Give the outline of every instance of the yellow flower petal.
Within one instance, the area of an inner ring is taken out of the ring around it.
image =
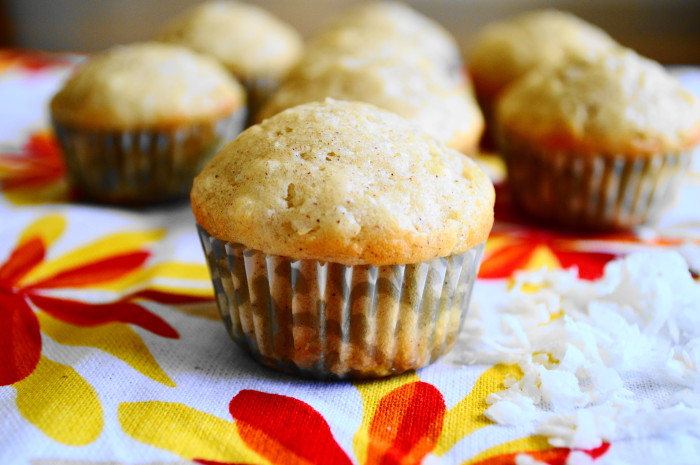
[[[173,291],[177,293],[188,293],[193,295],[204,296],[208,297],[213,296],[213,290],[211,286],[211,280],[206,265],[202,264],[198,264],[174,262],[165,262],[156,264],[147,268],[139,269],[127,275],[120,279],[112,281],[108,283],[101,283],[98,287],[102,290],[118,292],[123,292],[135,287],[143,287],[144,283],[152,283],[165,280],[169,281],[178,280],[184,280],[204,285],[202,288],[194,288],[162,284],[158,284],[159,287]],[[187,292],[190,289],[195,289],[193,293]]]
[[[535,451],[551,449],[552,447],[545,436],[534,435],[497,445],[481,453],[462,463],[462,465],[467,465],[476,463],[501,455],[519,453],[525,451]]]
[[[115,233],[76,249],[52,260],[46,261],[39,265],[22,280],[22,285],[28,285],[46,278],[59,272],[120,254],[141,250],[164,236],[165,230],[157,229],[146,231]]]
[[[26,228],[21,235],[18,243],[22,244],[33,238],[41,238],[47,248],[52,244],[63,234],[66,226],[66,219],[61,215],[54,214],[56,215],[47,215],[37,220]]]
[[[155,265],[150,269],[152,275],[164,278],[188,280],[210,281],[210,276],[207,266],[203,263],[162,262]]]
[[[96,392],[72,367],[41,357],[35,371],[28,377],[12,386],[17,390],[16,402],[18,409],[23,416],[45,434],[56,441],[65,444],[75,446],[87,445],[98,438],[104,426],[103,411]]]
[[[128,325],[116,322],[94,327],[83,327],[70,324],[54,318],[42,312],[37,313],[42,331],[60,344],[76,346],[86,346],[100,349],[120,359],[142,374],[169,387],[175,387],[176,383],[163,371],[140,336]]]
[[[532,253],[524,269],[527,270],[539,270],[543,268],[551,270],[561,268],[561,264],[550,248],[544,245],[538,245]]]
[[[5,197],[12,205],[19,206],[44,205],[48,203],[66,202],[69,198],[69,189],[67,181],[63,179],[43,186],[28,188],[24,188],[8,189],[3,192]]]
[[[485,400],[490,394],[504,389],[503,381],[509,375],[520,378],[523,374],[517,365],[504,365],[500,364],[487,369],[477,380],[470,393],[451,409],[446,414],[441,436],[433,453],[439,456],[445,453],[464,437],[479,429],[494,424],[482,413],[489,407]]]
[[[118,408],[118,418],[122,428],[126,434],[139,441],[173,453],[190,460],[197,458],[212,461],[265,464],[270,463],[250,449],[241,438],[235,425],[232,420],[225,420],[179,403],[156,401],[121,403]]]
[[[414,372],[409,372],[403,375],[372,381],[361,381],[353,383],[360,393],[363,403],[362,423],[356,432],[353,438],[353,449],[356,457],[360,463],[364,463],[366,458],[370,440],[369,433],[370,426],[376,410],[383,397],[395,389],[405,384],[419,381],[418,375]]]

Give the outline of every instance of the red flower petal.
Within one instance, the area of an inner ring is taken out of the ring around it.
[[[369,431],[370,441],[367,458],[365,465],[403,465],[420,464],[424,457],[435,447],[442,428],[446,409],[442,394],[433,386],[424,382],[414,382],[400,387],[387,394],[380,402],[371,422]]]
[[[312,407],[304,402],[290,397],[251,390],[243,390],[233,398],[229,406],[230,412],[235,420],[241,437],[255,451],[277,465],[289,465],[303,463],[337,465],[350,465],[351,461],[335,440],[325,419]]]
[[[22,244],[14,250],[10,256],[0,268],[0,287],[10,288],[17,284],[21,279],[44,259],[45,253],[45,247],[41,238],[32,238]]]
[[[41,132],[33,134],[30,138],[22,147],[20,153],[6,153],[0,154],[0,164],[9,169],[9,176],[3,177],[1,187],[5,189],[38,186],[57,181],[63,177],[65,172],[65,165],[55,138],[51,135]]]
[[[39,329],[39,323],[34,313],[23,297],[0,292],[0,385],[11,385],[23,379],[32,373],[38,363],[41,353],[41,337]]]
[[[104,304],[93,304],[39,295],[31,293],[29,299],[42,310],[54,317],[71,324],[90,327],[115,322],[133,324],[141,327],[153,333],[163,337],[176,339],[180,335],[166,321],[137,304],[121,300],[116,302]]]
[[[120,278],[137,269],[145,262],[151,253],[144,251],[139,251],[114,256],[91,263],[60,272],[41,281],[37,282],[26,288],[27,290],[34,289],[44,289],[88,286],[114,280]]]
[[[206,302],[210,302],[214,299],[212,297],[198,296],[160,291],[153,289],[145,289],[129,295],[128,299],[140,298],[165,304],[184,304]]]
[[[574,266],[578,266],[579,277],[582,279],[593,280],[598,279],[603,276],[604,266],[610,261],[618,257],[615,254],[590,252],[568,251],[555,250],[553,252],[559,260],[563,268],[568,268]]]

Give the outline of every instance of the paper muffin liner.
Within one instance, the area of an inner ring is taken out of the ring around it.
[[[247,126],[250,126],[260,121],[257,118],[260,111],[264,106],[267,101],[275,91],[279,85],[279,81],[277,79],[270,77],[263,77],[259,78],[243,80],[243,84],[246,89],[247,93],[249,113],[248,116]]]
[[[262,364],[281,371],[319,379],[355,379],[383,377],[428,365],[452,348],[463,323],[484,247],[483,243],[459,254],[411,265],[381,266],[360,265],[354,266],[274,256],[214,238],[198,225],[198,230],[213,282],[217,303],[224,323],[233,340]]]
[[[499,147],[506,160],[509,185],[513,199],[523,210],[533,217],[543,221],[566,226],[593,229],[621,229],[633,227],[656,220],[665,207],[670,203],[676,193],[683,170],[689,166],[692,153],[661,153],[651,156],[633,158],[619,154],[579,154],[567,152],[546,152],[511,141],[506,137],[500,136]]]
[[[140,205],[184,198],[189,195],[193,179],[222,144],[234,138],[243,128],[246,116],[246,110],[240,110],[227,117],[219,120],[167,129],[135,131],[92,131],[66,126],[53,121],[54,129],[63,152],[72,186],[85,198],[106,203]]]

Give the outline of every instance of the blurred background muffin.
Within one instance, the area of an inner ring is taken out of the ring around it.
[[[271,98],[258,116],[258,121],[299,104],[331,98],[352,101],[362,101],[399,114],[449,146],[465,153],[475,153],[483,128],[483,118],[464,76],[458,49],[453,39],[438,25],[409,7],[395,2],[378,2],[361,5],[342,13],[310,39],[300,62],[290,73],[284,83]],[[417,31],[425,31],[425,35],[417,35]]]
[[[378,1],[364,3],[346,10],[334,17],[323,27],[313,34],[315,47],[332,41],[332,36],[341,33],[354,33],[355,50],[366,50],[373,46],[371,38],[379,33],[383,38],[381,43],[388,44],[398,41],[420,52],[448,74],[461,74],[463,70],[460,49],[454,37],[440,24],[404,3],[393,1]]]
[[[569,13],[551,9],[532,11],[488,24],[476,34],[468,55],[469,69],[479,103],[490,127],[492,111],[497,98],[506,87],[530,71],[539,67],[556,65],[569,59],[582,58],[591,58],[617,48],[618,44],[603,30]]]
[[[664,64],[696,64],[700,58],[700,30],[697,26],[697,19],[700,14],[700,3],[695,0],[678,0],[670,1],[648,0],[626,1],[594,0],[575,2],[568,0],[530,0],[526,2],[509,0],[451,1],[411,0],[405,3],[437,22],[453,36],[463,51],[469,50],[478,30],[491,22],[510,17],[535,9],[554,8],[565,10],[607,31],[618,41]],[[103,49],[115,44],[150,39],[153,32],[169,21],[172,17],[201,2],[201,0],[150,0],[146,2],[130,2],[127,7],[123,0],[70,0],[70,9],[62,2],[51,2],[44,0],[10,0],[0,4],[0,24],[7,24],[6,28],[0,27],[0,43],[5,36],[5,45],[63,51],[93,51]],[[358,4],[357,0],[249,0],[254,4],[264,8],[308,37],[317,31],[319,26],[347,8]],[[3,10],[7,17],[6,23],[2,22]]]
[[[51,118],[66,160],[72,185],[86,198],[109,203],[146,204],[187,196],[193,178],[222,143],[233,138],[242,128],[245,117],[245,94],[241,85],[214,60],[179,46],[154,43],[138,43],[113,48],[88,58],[65,83],[50,103]]]
[[[290,108],[248,129],[222,149],[195,180],[191,200],[223,319],[235,341],[262,363],[280,370],[321,378],[361,378],[387,376],[429,364],[452,347],[466,311],[484,243],[493,223],[494,188],[485,173],[468,157],[450,149],[396,115],[365,103],[328,100]]]
[[[248,90],[253,111],[285,75],[298,59],[303,48],[302,36],[291,26],[282,21],[266,10],[251,3],[245,3],[232,0],[213,0],[194,6],[168,22],[156,36],[156,40],[183,45],[196,51],[213,57],[225,66]]]
[[[474,153],[483,129],[483,118],[477,104],[465,86],[455,86],[453,82],[428,68],[410,64],[397,57],[365,60],[339,57],[331,60],[319,61],[312,67],[290,77],[272,96],[257,119],[267,118],[285,109],[304,103],[323,100],[327,97],[338,99],[371,103],[402,116],[449,146],[465,153]]]
[[[496,128],[499,149],[506,159],[510,187],[515,201],[532,217],[559,224],[600,229],[611,229],[635,226],[654,219],[677,188],[679,175],[691,160],[690,152],[700,139],[700,102],[660,65],[627,49],[620,49],[612,53],[586,60],[579,58],[551,67],[538,68],[508,87],[497,105]]]

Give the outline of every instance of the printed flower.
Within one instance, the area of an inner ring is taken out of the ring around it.
[[[12,385],[17,392],[16,405],[21,414],[45,434],[57,441],[73,445],[87,444],[98,437],[103,426],[103,413],[97,394],[87,381],[71,367],[51,360],[51,353],[42,353],[42,332],[59,344],[94,347],[120,359],[145,376],[172,388],[176,385],[157,363],[143,339],[132,327],[136,326],[160,337],[174,339],[179,337],[177,331],[163,319],[142,305],[144,300],[161,302],[165,304],[199,302],[211,299],[207,293],[171,292],[166,288],[151,286],[154,274],[165,271],[176,276],[186,264],[144,266],[151,253],[149,246],[164,235],[162,231],[141,231],[110,234],[57,257],[48,259],[51,244],[62,235],[67,222],[61,215],[50,215],[39,219],[25,229],[14,248],[0,267],[0,385]],[[110,298],[95,302],[95,296],[115,296]],[[86,293],[92,297],[85,301]],[[142,282],[140,288],[133,285]]]
[[[682,239],[659,237],[652,239],[642,239],[632,231],[598,234],[543,228],[529,222],[512,204],[509,192],[505,183],[498,183],[496,187],[495,225],[487,243],[479,274],[481,279],[499,279],[511,277],[514,272],[521,270],[535,270],[545,267],[551,269],[577,267],[580,279],[596,280],[602,276],[604,266],[610,261],[635,249],[664,246],[677,246],[683,243]]]
[[[68,200],[69,194],[65,174],[65,165],[57,143],[52,133],[46,129],[31,134],[29,138],[22,146],[19,151],[7,150],[0,151],[0,188],[11,201],[16,204],[41,203],[43,202]]]
[[[484,258],[480,267],[479,278],[486,279],[510,278],[516,270],[533,270],[545,267],[551,269],[578,267],[579,278],[592,280],[601,277],[606,263],[617,257],[616,253],[585,250],[586,240],[571,236],[567,236],[559,232],[555,233],[542,230],[523,228],[505,232],[493,231],[487,242]],[[589,239],[592,241],[611,240],[603,237]]]
[[[119,420],[125,432],[136,440],[161,448],[198,463],[212,465],[234,464],[317,465],[329,464],[348,465],[355,463],[366,465],[419,465],[430,454],[440,456],[447,452],[461,439],[475,430],[490,425],[481,412],[486,408],[485,396],[494,390],[510,367],[499,366],[487,371],[464,400],[448,411],[441,392],[431,384],[418,380],[415,373],[376,381],[355,383],[362,396],[362,424],[354,435],[352,453],[344,449],[336,439],[328,422],[312,405],[292,397],[253,390],[242,390],[229,402],[229,411],[235,422],[231,422],[180,403],[154,401],[123,403],[118,408]],[[487,450],[464,463],[514,465],[517,452],[526,452],[545,463],[563,464],[571,453],[569,449],[551,447],[542,437],[532,436]],[[593,458],[603,454],[607,448],[607,444],[602,450],[587,452]]]
[[[535,270],[545,267],[551,269],[577,267],[580,279],[596,280],[602,277],[604,266],[610,261],[632,251],[644,248],[677,246],[683,243],[682,239],[658,237],[653,239],[643,240],[629,232],[623,232],[593,235],[570,234],[560,231],[550,231],[515,225],[506,226],[498,225],[491,234],[487,242],[484,257],[480,268],[479,277],[484,279],[510,278],[514,272],[520,270]]]

